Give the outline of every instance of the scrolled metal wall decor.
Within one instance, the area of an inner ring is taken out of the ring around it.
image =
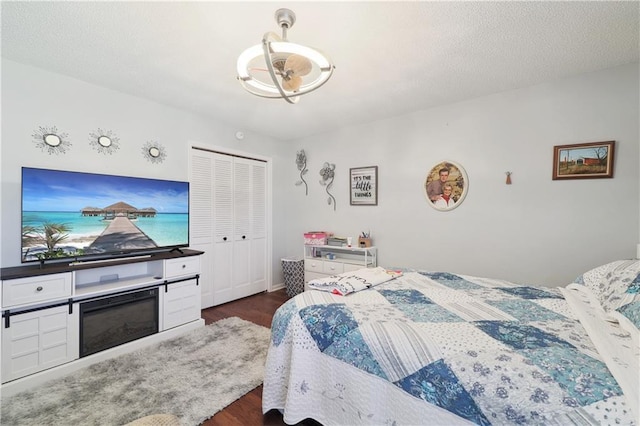
[[[335,198],[329,191],[330,187],[332,186],[335,175],[335,164],[331,164],[327,162],[325,162],[322,169],[320,170],[320,174],[323,180],[320,180],[320,184],[326,187],[325,191],[326,191],[329,196],[327,200],[328,204],[332,205],[333,203],[334,211],[336,210],[336,202]]]
[[[296,161],[297,167],[300,172],[300,180],[296,181],[295,184],[297,186],[304,184],[305,188],[305,195],[308,195],[308,186],[303,176],[308,172],[306,165],[306,154],[304,150],[299,150],[296,155]]]

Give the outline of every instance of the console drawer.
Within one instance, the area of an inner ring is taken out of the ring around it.
[[[324,263],[323,269],[323,273],[333,275],[340,274],[344,272],[344,264],[340,262],[336,262],[326,261]]]
[[[321,260],[315,260],[305,259],[304,264],[306,272],[307,271],[317,272],[322,273],[323,271],[323,261]]]
[[[30,277],[14,279],[2,281],[2,308],[8,308],[16,306],[65,298],[70,298],[72,294],[72,274],[70,273],[43,275],[36,277]]]
[[[200,270],[200,256],[194,256],[192,257],[186,257],[166,260],[165,268],[165,279],[169,279],[187,275],[194,275],[199,274]]]
[[[344,266],[344,272],[350,272],[366,268],[366,266],[362,264],[353,264],[345,263]]]

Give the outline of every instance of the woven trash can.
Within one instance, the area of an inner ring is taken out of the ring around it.
[[[304,259],[298,258],[281,258],[284,277],[284,281],[286,288],[286,292],[289,297],[296,296],[304,291]]]

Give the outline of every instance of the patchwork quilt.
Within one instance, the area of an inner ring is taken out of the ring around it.
[[[634,425],[637,421],[624,394],[595,345],[559,289],[520,285],[500,280],[437,272],[410,271],[397,278],[374,287],[343,296],[317,291],[307,291],[293,298],[280,307],[273,318],[271,344],[267,358],[263,394],[263,412],[280,408],[286,423],[294,423],[311,417],[324,425],[339,424],[447,424],[509,425],[516,424],[565,425],[617,424]],[[612,334],[629,348],[630,335],[618,327]]]

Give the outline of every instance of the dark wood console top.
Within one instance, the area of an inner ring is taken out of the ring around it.
[[[43,265],[36,263],[20,266],[8,267],[0,269],[0,279],[5,280],[52,274],[68,272],[79,270],[126,264],[178,258],[201,255],[205,252],[189,249],[182,249],[178,250],[165,251],[149,254],[128,257],[81,261],[77,263],[73,262],[68,262],[46,263]]]

